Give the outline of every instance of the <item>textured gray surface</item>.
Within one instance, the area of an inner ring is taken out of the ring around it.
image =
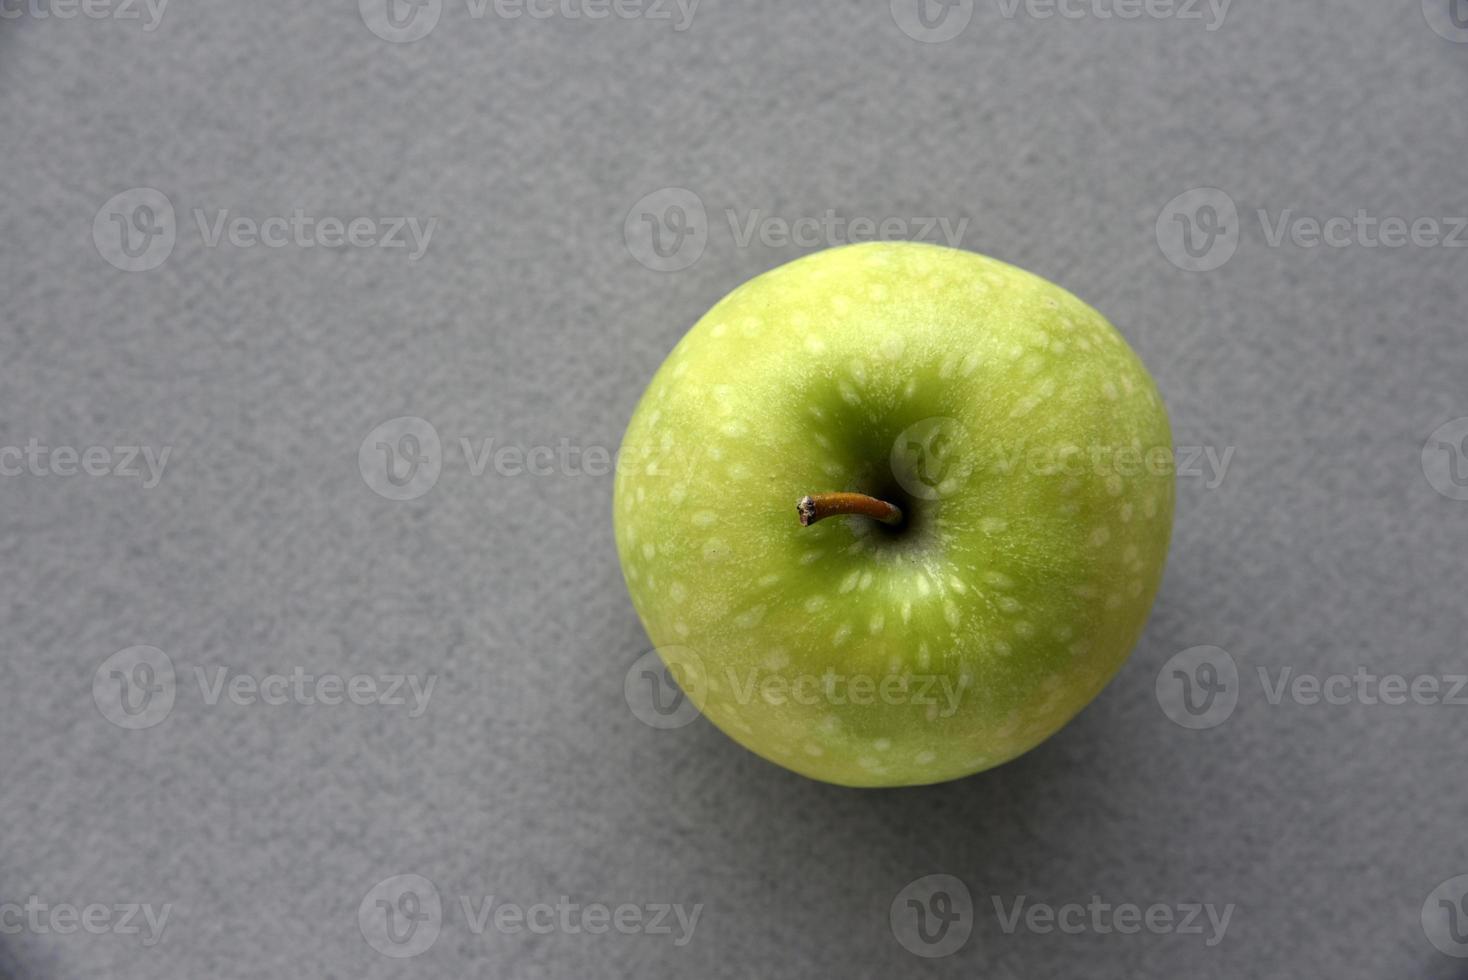
[[[0,902],[171,906],[161,942],[0,920],[0,975],[23,977],[694,977],[919,976],[1458,977],[1464,969],[1430,944],[1419,915],[1436,885],[1468,870],[1463,769],[1466,707],[1269,704],[1255,672],[1444,674],[1462,670],[1468,505],[1433,490],[1419,458],[1429,432],[1468,413],[1468,252],[1444,248],[1272,248],[1254,212],[1419,217],[1462,215],[1468,49],[1434,33],[1416,0],[1236,4],[1215,32],[1199,21],[1011,18],[982,1],[962,35],[938,45],[907,38],[884,3],[704,3],[685,32],[670,21],[472,18],[463,0],[446,0],[434,32],[410,45],[380,41],[352,2],[171,4],[160,21],[21,16],[0,21],[0,224],[5,246],[1,445],[171,447],[160,483],[121,476],[0,476],[4,654],[0,661]],[[726,212],[971,219],[962,243],[1056,279],[1109,315],[1147,361],[1168,401],[1179,444],[1236,450],[1220,485],[1182,478],[1172,559],[1152,622],[1127,669],[1070,728],[1019,762],[952,786],[865,794],[811,783],[758,761],[702,722],[668,733],[643,726],[623,703],[623,674],[647,642],[625,596],[611,540],[609,477],[472,475],[458,442],[614,448],[641,388],[684,329],[734,284],[809,249],[736,242]],[[206,246],[194,209],[263,219],[301,209],[315,216],[439,218],[427,251]],[[514,902],[703,903],[695,936],[474,933],[458,897]],[[223,665],[245,672],[435,675],[428,707],[209,703],[194,677]],[[1235,904],[1227,936],[1005,933],[992,907],[1029,901]],[[1243,240],[1222,269],[1192,274],[1168,262],[1154,228],[1169,200],[1193,187],[1221,187],[1239,205]],[[1227,648],[1242,674],[1237,711],[1218,728],[1190,732],[1168,721],[1153,686],[1169,657],[1200,644]],[[402,415],[429,419],[447,447],[437,486],[410,502],[375,495],[358,470],[358,449],[375,425]],[[908,882],[938,872],[959,877],[976,905],[972,938],[947,960],[914,957],[889,929],[889,906]],[[357,915],[375,882],[407,872],[432,880],[445,906],[437,942],[411,960],[382,956],[363,938]],[[623,240],[633,203],[666,186],[694,190],[710,218],[706,251],[678,273],[646,269]],[[152,272],[119,272],[93,243],[93,218],[112,196],[156,187],[175,208],[176,246]],[[105,720],[107,657],[140,644],[166,651],[179,673],[173,709],[159,725],[127,731]]]

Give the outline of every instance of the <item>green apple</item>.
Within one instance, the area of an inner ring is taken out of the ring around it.
[[[1152,378],[1118,332],[1097,312],[1064,290],[1016,267],[966,251],[913,243],[867,243],[818,252],[761,275],[730,293],[687,333],[658,371],[632,417],[619,458],[614,507],[617,547],[630,595],[647,633],[697,709],[730,737],[767,760],[815,779],[859,788],[924,784],[959,778],[1009,761],[1055,733],[1096,696],[1130,655],[1160,584],[1171,531],[1175,479],[1169,422]]]

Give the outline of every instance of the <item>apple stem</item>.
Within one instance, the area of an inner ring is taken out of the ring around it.
[[[807,527],[828,517],[844,515],[864,516],[883,523],[894,525],[901,523],[903,519],[902,510],[890,503],[861,493],[838,492],[804,496],[796,503],[800,525]]]

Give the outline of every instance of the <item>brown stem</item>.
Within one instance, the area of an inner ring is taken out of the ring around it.
[[[902,511],[893,504],[864,494],[843,492],[807,495],[798,501],[797,508],[800,524],[807,527],[828,517],[844,515],[864,516],[888,524],[899,524],[903,519]]]

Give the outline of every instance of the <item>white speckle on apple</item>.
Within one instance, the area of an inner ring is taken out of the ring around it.
[[[656,556],[656,549],[655,545],[649,542],[642,545],[642,553],[645,558],[650,560]]]
[[[819,337],[813,334],[807,334],[804,341],[804,345],[807,351],[814,355],[818,355],[823,354],[826,348],[825,342]]]
[[[936,754],[930,750],[925,750],[915,755],[915,761],[922,765],[926,765],[932,762],[936,759]]]
[[[800,559],[801,564],[808,565],[818,561],[822,556],[821,552],[812,550],[803,553]]]
[[[674,582],[669,587],[669,596],[675,604],[680,604],[686,600],[687,596],[687,589],[682,583]]]
[[[885,624],[885,618],[881,611],[872,615],[869,621],[868,626],[869,632],[874,635],[878,635],[883,632]]]
[[[857,586],[860,575],[860,569],[852,571],[843,579],[838,588],[838,591],[843,594],[850,592]]]
[[[1110,531],[1106,526],[1101,526],[1094,529],[1089,538],[1091,545],[1098,547],[1105,545],[1110,539]]]
[[[811,756],[816,757],[822,756],[824,753],[824,749],[818,745],[811,743],[807,743],[803,748],[806,753]]]
[[[962,594],[966,593],[967,587],[963,580],[956,575],[952,575],[949,580],[952,587],[957,593]]]
[[[1000,597],[997,604],[1004,613],[1012,614],[1020,612],[1023,607],[1020,601],[1010,596]]]
[[[879,766],[879,761],[873,757],[867,756],[863,756],[858,759],[858,766],[867,770],[876,770]]]
[[[1118,391],[1114,383],[1108,380],[1102,384],[1102,393],[1105,398],[1110,401],[1116,401],[1119,397]]]
[[[912,603],[909,601],[903,601],[900,608],[902,620],[904,624],[910,623],[912,611]]]
[[[702,554],[705,561],[710,562],[718,562],[726,560],[732,553],[729,547],[722,539],[712,538],[705,542],[702,549]]]
[[[891,741],[886,738],[876,738],[872,744],[873,748],[878,751],[886,751],[890,749],[892,745]]]
[[[767,610],[766,606],[762,604],[753,607],[736,616],[734,620],[735,626],[742,629],[748,629],[757,626],[764,616]]]
[[[1027,639],[1033,637],[1035,630],[1032,624],[1026,621],[1021,620],[1014,623],[1014,629],[1015,635],[1023,639]]]
[[[839,646],[846,642],[851,636],[852,630],[849,624],[842,624],[834,633],[832,639],[833,645]]]
[[[1001,533],[1007,529],[1009,523],[1006,519],[994,517],[985,517],[979,521],[980,530],[987,534],[994,534]]]
[[[961,611],[956,603],[950,599],[944,601],[943,612],[944,610],[944,617],[950,627],[956,629],[962,621],[962,615]]]
[[[780,580],[780,576],[774,572],[761,577],[758,581],[758,585],[763,588],[770,588],[777,584]]]
[[[717,523],[718,518],[716,513],[710,510],[701,510],[694,513],[691,519],[694,524],[699,527],[709,527]]]
[[[826,598],[821,595],[813,595],[806,599],[803,605],[807,613],[817,613],[826,603]]]
[[[727,329],[726,324],[722,322],[718,322],[710,328],[710,333],[712,337],[721,338],[726,334]]]
[[[1120,506],[1118,517],[1122,524],[1128,523],[1132,520],[1134,511],[1133,506],[1129,503],[1125,503]]]
[[[687,637],[691,631],[684,621],[679,620],[674,623],[674,630],[677,635],[681,637]]]
[[[984,581],[989,585],[1002,590],[1012,588],[1014,583],[1009,577],[998,571],[991,570],[984,574]]]
[[[1001,639],[994,641],[993,646],[995,653],[1001,656],[1009,656],[1012,652],[1012,648],[1007,641]]]
[[[978,367],[981,362],[981,357],[976,351],[965,356],[961,364],[960,370],[963,376],[971,376]]]
[[[868,570],[864,570],[861,574],[859,582],[859,588],[864,591],[870,588],[874,581],[874,575],[872,571]]]

